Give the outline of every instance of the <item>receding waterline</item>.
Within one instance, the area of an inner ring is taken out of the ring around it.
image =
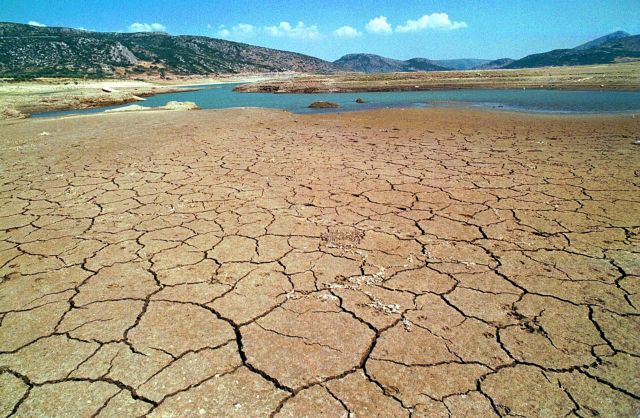
[[[135,103],[147,107],[163,106],[169,101],[192,101],[204,109],[216,109],[250,107],[282,109],[297,113],[324,113],[340,111],[352,111],[383,108],[442,107],[471,107],[524,112],[574,114],[625,113],[640,112],[640,91],[580,91],[524,89],[482,89],[388,92],[332,93],[292,94],[252,93],[237,93],[232,90],[238,84],[216,84],[214,85],[196,86],[199,90],[186,92],[163,94],[149,97],[146,101]],[[96,113],[125,106],[118,105],[91,109],[73,110],[35,114],[34,117],[46,117]],[[315,101],[330,101],[340,104],[340,109],[309,109],[309,104]],[[364,99],[365,103],[355,103],[358,98]]]

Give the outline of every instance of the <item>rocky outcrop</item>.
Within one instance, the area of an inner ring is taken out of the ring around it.
[[[25,118],[29,116],[15,109],[8,107],[0,107],[0,120],[5,119],[16,119]]]
[[[192,102],[187,102],[169,101],[165,106],[155,107],[148,107],[137,105],[131,105],[123,107],[112,109],[105,110],[104,113],[116,113],[138,111],[166,110],[179,111],[194,110],[199,109],[196,103]]]
[[[323,101],[312,102],[308,107],[311,108],[340,108],[340,105],[336,103],[333,102]]]

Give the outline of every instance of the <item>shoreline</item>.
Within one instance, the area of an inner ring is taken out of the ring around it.
[[[79,107],[76,105],[64,103],[54,104],[52,106],[32,107],[28,114],[30,118],[35,114],[39,114],[51,112],[80,110],[104,108],[116,105],[122,105],[132,103],[144,102],[145,101],[135,97],[111,98],[108,97],[103,99],[89,98],[81,102]],[[145,98],[163,94],[178,93],[193,91],[197,91],[197,88],[172,88],[161,91],[139,93],[134,95],[144,99]]]
[[[414,87],[409,86],[403,87],[332,87],[327,86],[319,87],[287,86],[282,90],[270,91],[273,87],[270,85],[262,85],[254,86],[248,84],[239,86],[233,90],[239,93],[271,93],[275,95],[282,94],[305,94],[328,93],[334,94],[349,93],[365,93],[398,92],[438,91],[475,90],[547,90],[570,91],[635,92],[640,91],[640,85],[636,88],[627,86],[609,86],[603,87],[594,85],[590,86],[586,85],[575,86],[565,85],[561,86],[541,85],[514,85],[516,84],[502,85],[470,84],[463,86],[456,84],[452,84],[434,85]]]
[[[118,80],[99,80],[85,81],[70,79],[63,80],[48,80],[33,82],[0,83],[0,119],[27,118],[36,113],[44,113],[58,111],[90,109],[137,102],[146,100],[145,98],[161,94],[187,92],[199,90],[195,88],[187,88],[179,86],[161,86],[145,82]]]
[[[469,89],[536,89],[606,91],[640,91],[640,62],[617,64],[567,67],[548,67],[513,70],[480,70],[400,73],[351,73],[331,75],[312,75],[282,80],[272,80],[241,85],[235,88],[236,92],[253,93],[325,93],[348,92],[354,93],[369,92],[404,91],[456,90]]]
[[[361,74],[351,73],[327,76],[292,73],[241,75],[217,77],[197,77],[174,80],[154,80],[142,81],[117,79],[85,81],[73,79],[43,79],[31,82],[13,83],[0,83],[0,118],[29,117],[31,114],[92,109],[136,102],[144,98],[161,94],[194,91],[207,85],[238,84],[233,90],[239,93],[272,93],[276,94],[398,92],[424,91],[499,90],[536,90],[637,92],[640,88],[640,63],[619,64],[578,67],[565,67],[519,70],[454,71],[442,72]],[[514,109],[513,111],[531,113],[556,113],[544,111]]]
[[[364,109],[344,110],[335,109],[314,113],[298,113],[283,109],[245,106],[247,107],[237,107],[214,109],[203,108],[186,110],[171,110],[159,108],[153,108],[120,112],[100,112],[44,116],[32,116],[27,120],[35,120],[48,121],[95,117],[105,117],[123,114],[133,114],[137,115],[144,114],[153,115],[161,112],[170,113],[208,113],[217,114],[229,111],[254,111],[258,114],[264,112],[284,113],[294,117],[337,117],[341,115],[357,117],[362,114],[380,114],[400,112],[422,112],[427,113],[451,112],[458,115],[473,114],[502,116],[527,119],[548,119],[577,120],[636,119],[636,115],[640,115],[640,112],[601,112],[597,113],[573,112],[551,112],[521,111],[509,109],[497,109],[486,107],[458,106],[408,107],[377,107]],[[9,119],[4,122],[13,121],[17,119]]]
[[[474,111],[529,115],[569,117],[582,117],[615,116],[635,118],[636,114],[640,115],[640,110],[614,111],[561,111],[518,108],[506,106],[498,107],[486,105],[479,105],[472,102],[466,103],[453,102],[440,102],[442,105],[406,106],[388,106],[382,105],[363,108],[340,108],[324,109],[314,112],[297,112],[282,108],[253,106],[243,106],[223,108],[201,108],[189,110],[206,111],[221,111],[239,109],[252,109],[268,111],[278,111],[300,116],[313,115],[349,114],[363,112],[403,110],[403,111],[440,109],[467,110]],[[68,112],[78,111],[82,113],[57,114],[58,110],[40,112],[30,115],[31,118],[39,119],[90,116],[108,114],[107,110],[92,112],[81,112],[88,109],[64,109],[60,112]],[[167,111],[163,109],[148,108],[128,111],[126,113],[140,112]],[[103,107],[110,107],[106,105],[89,109],[97,110]]]
[[[0,119],[26,118],[34,114],[70,110],[90,109],[139,102],[145,98],[161,94],[195,91],[203,86],[210,85],[258,82],[269,80],[279,80],[295,77],[295,73],[262,74],[243,74],[213,77],[187,77],[173,80],[151,79],[142,80],[128,79],[107,79],[85,80],[73,78],[40,78],[28,81],[17,82],[0,80]]]

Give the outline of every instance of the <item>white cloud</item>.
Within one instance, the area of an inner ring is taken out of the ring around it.
[[[39,27],[47,27],[47,25],[40,23],[36,21],[30,21],[29,20],[28,25]]]
[[[249,38],[255,36],[257,32],[257,28],[253,25],[244,23],[241,23],[236,25],[231,28],[226,28],[225,25],[220,25],[218,31],[216,35],[221,38],[237,38],[235,39]]]
[[[249,37],[254,36],[256,33],[256,27],[250,24],[241,23],[237,25],[235,25],[232,29],[232,34],[233,32],[236,36]]]
[[[387,17],[383,16],[379,16],[370,20],[365,26],[365,28],[368,32],[380,34],[392,34],[392,29],[391,25],[387,22]]]
[[[467,24],[463,21],[451,21],[446,13],[434,13],[430,15],[425,15],[416,20],[407,20],[405,24],[396,27],[396,32],[404,33],[411,32],[416,32],[427,29],[432,29],[453,30],[467,27]]]
[[[149,24],[145,23],[135,22],[128,27],[129,32],[158,32],[165,31],[166,27],[159,23],[153,23]]]
[[[343,26],[333,32],[335,36],[343,38],[353,38],[358,37],[362,35],[363,34],[356,29],[350,26]]]
[[[218,31],[216,32],[216,36],[220,38],[229,38],[231,35],[231,31],[224,26],[226,25],[221,25],[218,27]]]
[[[318,39],[322,36],[316,25],[307,26],[302,21],[298,22],[296,26],[292,26],[289,22],[283,21],[277,26],[273,26],[265,27],[264,30],[267,35],[274,37],[285,37],[299,39],[308,39],[313,40]]]

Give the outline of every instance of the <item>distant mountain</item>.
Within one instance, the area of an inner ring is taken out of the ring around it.
[[[436,64],[429,60],[422,58],[415,58],[404,61],[392,59],[372,54],[358,53],[360,54],[348,54],[333,62],[338,67],[346,71],[352,71],[369,73],[392,72],[407,72],[430,71],[443,71],[449,69]]]
[[[136,76],[173,74],[194,75],[247,72],[275,72],[290,71],[324,73],[334,72],[338,69],[332,63],[306,55],[200,36],[171,36],[165,33],[109,33],[93,32],[64,28],[42,27],[12,23],[0,23],[0,76],[8,77],[59,76]]]
[[[435,63],[431,60],[423,58],[413,58],[405,61],[401,61],[404,67],[403,72],[409,72],[432,71],[442,71],[449,70],[449,68],[439,65]]]
[[[464,70],[475,69],[481,66],[490,62],[490,60],[484,59],[450,59],[448,60],[433,60],[433,63],[448,68],[456,70]]]
[[[403,65],[403,61],[383,57],[378,55],[370,54],[347,54],[332,63],[347,71],[366,72],[395,72],[402,71]]]
[[[275,72],[292,71],[310,73],[332,73],[341,71],[374,72],[406,72],[535,67],[598,64],[640,60],[640,35],[632,36],[621,30],[570,49],[561,49],[528,56],[516,61],[505,58],[493,61],[480,59],[432,60],[424,58],[415,58],[403,61],[370,54],[348,54],[333,63],[305,55],[201,36],[174,36],[164,33],[102,33],[67,28],[41,27],[22,24],[0,22],[0,77],[48,77],[161,77],[173,75],[207,75],[246,72]]]
[[[585,50],[593,48],[614,40],[625,38],[631,36],[629,33],[622,31],[617,31],[610,34],[600,37],[588,42],[573,48],[575,50]]]
[[[550,66],[558,66],[581,65],[604,64],[620,62],[640,60],[640,35],[635,35],[611,40],[598,44],[597,46],[586,49],[562,49],[550,51],[545,53],[529,55],[506,66],[503,68],[530,68]]]
[[[489,61],[483,64],[473,68],[478,70],[497,69],[503,68],[515,61],[514,60],[509,58],[500,58],[502,59],[492,60],[494,61]]]

